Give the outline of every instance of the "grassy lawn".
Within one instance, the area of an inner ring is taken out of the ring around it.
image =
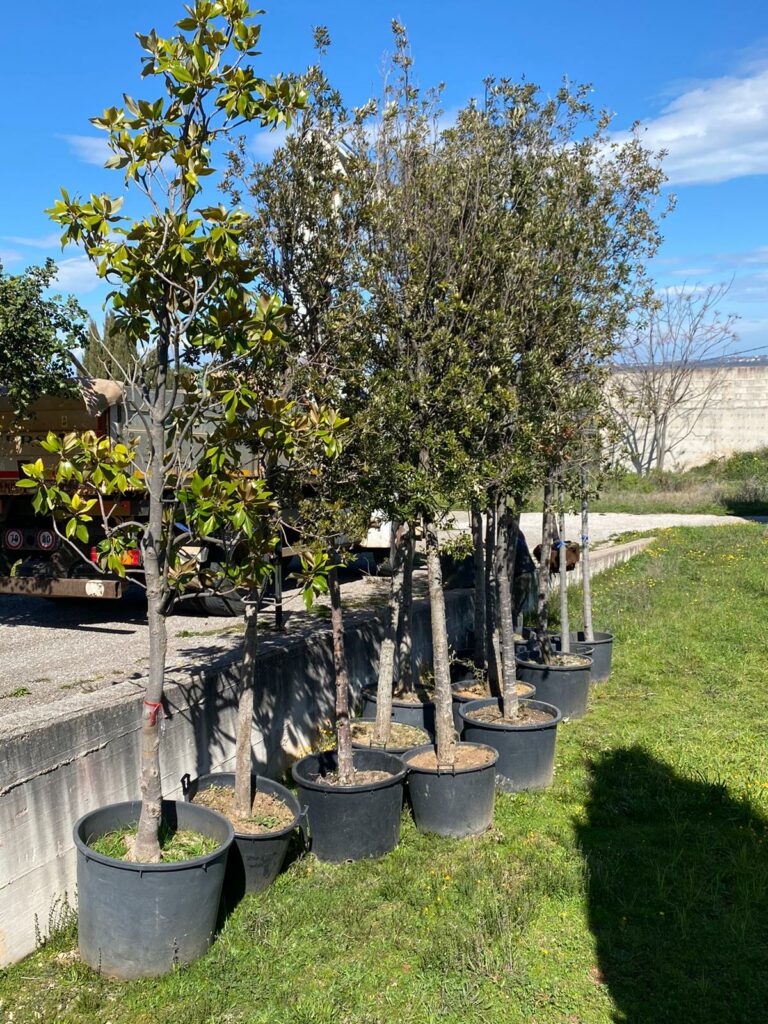
[[[766,711],[768,638],[768,531],[751,527],[665,531],[646,554],[595,579],[596,628],[611,628],[616,634],[613,678],[594,693],[588,718],[561,726],[555,784],[545,793],[498,797],[494,830],[480,839],[458,842],[420,836],[406,819],[400,848],[379,862],[327,867],[308,857],[297,860],[267,893],[246,899],[232,914],[208,957],[159,981],[117,985],[101,979],[76,960],[74,931],[64,931],[34,956],[0,974],[0,1021],[202,1024],[253,1022],[276,1024],[492,1023],[497,1024],[611,1024],[757,1024],[768,1019],[768,718]]]
[[[666,472],[653,474],[642,478],[633,473],[617,473],[606,480],[599,499],[592,504],[594,511],[634,513],[696,513],[754,515],[768,515],[768,448],[754,452],[742,453],[679,473]]]

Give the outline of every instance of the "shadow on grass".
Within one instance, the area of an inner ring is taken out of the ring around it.
[[[768,821],[746,801],[733,800],[724,785],[684,777],[638,748],[613,751],[594,762],[586,822],[577,825],[577,835],[588,869],[589,914],[602,977],[618,1010],[617,1019],[628,1024],[755,1024],[768,1020]]]

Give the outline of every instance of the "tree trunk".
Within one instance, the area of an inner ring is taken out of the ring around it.
[[[352,752],[349,707],[349,681],[345,655],[343,618],[337,568],[334,565],[329,574],[328,579],[331,604],[331,616],[333,640],[333,650],[336,690],[336,728],[339,781],[341,785],[352,785],[354,769]]]
[[[553,519],[551,503],[552,493],[552,476],[548,474],[544,484],[543,516],[542,533],[542,546],[538,571],[537,620],[537,636],[542,655],[546,663],[550,663],[552,659],[552,650],[548,635],[549,567],[553,530]]]
[[[507,532],[507,553],[506,564],[513,618],[513,629],[517,632],[522,630],[523,623],[521,612],[518,620],[517,611],[515,607],[515,581],[518,540],[520,529],[520,516],[519,509],[523,500],[516,496],[514,500],[514,512],[508,512],[507,521],[508,525]]]
[[[497,525],[497,535],[495,555],[495,569],[497,578],[498,612],[501,640],[502,662],[502,689],[503,715],[508,718],[516,718],[519,711],[519,704],[516,692],[516,670],[512,597],[508,570],[509,513],[505,498],[501,499],[498,506]]]
[[[485,602],[485,646],[487,679],[492,691],[498,691],[500,675],[499,640],[496,625],[496,594],[497,588],[494,570],[494,557],[496,541],[496,511],[493,497],[489,496],[486,518],[485,551],[485,578],[484,582]]]
[[[424,517],[423,521],[426,544],[433,655],[434,695],[436,722],[437,767],[453,768],[455,763],[456,733],[454,729],[445,607],[437,534],[434,524]]]
[[[409,524],[403,543],[403,589],[400,616],[399,647],[399,689],[406,693],[412,693],[414,686],[413,663],[412,622],[413,590],[413,575],[415,542],[414,531]]]
[[[149,497],[149,517],[142,543],[148,611],[149,651],[149,673],[143,708],[140,739],[140,787],[142,804],[138,829],[132,852],[133,860],[142,863],[155,863],[161,859],[158,836],[162,807],[162,793],[159,754],[160,725],[163,715],[162,706],[167,645],[165,591],[162,568],[163,550],[163,513],[165,430],[161,404],[164,400],[164,391],[151,410],[150,427],[150,454],[147,470]]]
[[[235,812],[242,817],[250,817],[252,805],[252,731],[257,642],[258,638],[258,593],[254,591],[249,594],[245,609],[245,628],[243,654],[241,665],[236,734],[236,757]]]
[[[392,554],[392,572],[390,580],[389,615],[385,635],[381,643],[377,691],[376,723],[374,729],[373,744],[384,747],[390,739],[396,643],[403,595],[404,575],[404,543],[409,530],[407,523],[399,523],[395,532]]]
[[[470,523],[473,543],[474,565],[474,663],[477,668],[485,669],[486,663],[486,622],[485,593],[485,564],[482,514],[478,505],[473,504],[470,513]]]
[[[567,582],[567,565],[565,531],[565,515],[562,482],[560,482],[557,489],[558,499],[558,516],[559,526],[558,555],[559,581],[560,591],[559,596],[561,628],[560,627],[562,653],[570,653],[570,633],[568,609]]]
[[[581,544],[583,604],[584,638],[587,642],[594,640],[594,634],[592,616],[592,606],[590,566],[589,533],[589,509],[588,486],[588,473],[585,466],[581,471],[581,487],[582,491],[581,514]]]

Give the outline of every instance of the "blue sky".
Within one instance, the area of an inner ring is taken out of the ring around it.
[[[270,5],[264,0],[261,72],[300,71],[312,60],[311,26],[327,24],[333,43],[326,69],[349,103],[357,103],[378,92],[384,55],[391,49],[389,22],[396,15],[409,29],[417,77],[423,86],[445,81],[444,105],[449,112],[480,92],[482,79],[489,74],[528,78],[551,93],[563,77],[593,83],[595,104],[614,111],[616,132],[626,130],[635,119],[643,122],[648,145],[670,150],[665,165],[678,206],[664,225],[665,242],[652,270],[660,288],[733,281],[722,308],[738,314],[739,350],[768,349],[768,4],[763,0],[645,0],[637,4],[616,0],[476,0],[472,5],[449,0],[290,0]],[[0,133],[5,151],[0,166],[0,258],[11,273],[52,254],[61,264],[60,290],[74,293],[98,320],[104,293],[78,250],[60,252],[53,227],[43,213],[64,185],[71,191],[119,191],[120,177],[100,168],[99,136],[87,119],[120,100],[124,91],[143,96],[135,32],[155,27],[165,35],[182,12],[177,0],[133,0],[125,4],[96,0],[39,0],[33,5],[6,5],[0,36]]]

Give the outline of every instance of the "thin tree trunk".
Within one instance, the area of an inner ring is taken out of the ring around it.
[[[485,603],[485,624],[486,670],[488,682],[492,692],[498,692],[500,673],[500,666],[498,633],[496,627],[496,593],[497,589],[494,570],[494,556],[496,541],[496,511],[493,497],[489,496],[486,518],[485,549],[485,577],[484,581]]]
[[[437,534],[434,524],[424,517],[423,521],[426,544],[433,655],[434,693],[436,724],[436,753],[438,767],[453,768],[455,763],[456,737],[454,728],[445,606]]]
[[[570,654],[570,631],[568,610],[567,581],[567,556],[565,534],[565,521],[564,498],[562,481],[560,481],[557,488],[558,500],[558,520],[559,524],[558,559],[560,594],[559,594],[561,629],[561,652]]]
[[[331,604],[331,615],[333,642],[333,651],[336,687],[336,731],[339,781],[341,785],[352,785],[354,770],[351,737],[349,706],[349,681],[345,655],[343,618],[337,568],[334,565],[329,574],[328,579]]]
[[[518,624],[515,603],[515,581],[518,541],[520,529],[520,514],[519,509],[522,501],[516,496],[514,500],[514,511],[508,512],[507,521],[508,525],[507,532],[507,555],[506,564],[513,620],[513,629],[517,632],[522,629],[522,613],[519,617],[520,620]]]
[[[550,663],[552,658],[552,651],[548,634],[549,568],[553,529],[553,519],[551,502],[552,496],[552,482],[551,477],[548,473],[544,485],[542,544],[538,574],[537,617],[537,636],[542,655],[546,663]]]
[[[584,639],[588,642],[594,640],[594,635],[592,615],[591,576],[589,538],[589,509],[588,486],[588,470],[582,466],[581,475],[582,500],[581,505],[581,543],[583,603]]]
[[[149,488],[149,518],[142,545],[148,609],[149,653],[149,675],[142,712],[140,740],[140,787],[142,804],[139,823],[132,854],[134,860],[141,863],[157,863],[161,857],[158,835],[162,808],[162,793],[159,754],[160,725],[163,715],[162,706],[167,645],[165,591],[161,562],[163,555],[163,509],[165,438],[165,428],[160,405],[164,400],[164,386],[157,404],[151,409],[150,442],[151,449],[147,472]]]
[[[414,687],[413,665],[412,618],[413,594],[413,575],[415,544],[414,530],[409,524],[407,533],[404,539],[403,560],[403,590],[400,617],[399,646],[399,688],[402,692],[411,693]]]
[[[373,744],[379,746],[384,746],[389,742],[391,725],[395,652],[403,593],[404,577],[404,542],[409,529],[407,523],[399,523],[395,532],[392,554],[392,572],[390,580],[389,615],[385,635],[381,643],[377,690],[376,722],[374,727]]]
[[[495,568],[498,584],[498,615],[501,639],[502,661],[502,685],[501,690],[504,716],[508,718],[516,718],[520,709],[516,690],[516,674],[514,630],[511,589],[508,574],[509,513],[505,498],[501,499],[498,506],[496,547],[495,554]]]
[[[485,565],[482,512],[477,504],[473,504],[470,513],[470,523],[473,543],[474,567],[474,663],[477,668],[484,669],[486,664],[486,642]]]
[[[245,607],[245,628],[243,654],[241,663],[236,734],[235,811],[241,817],[250,817],[252,805],[252,731],[257,644],[258,638],[258,593],[254,591],[249,594]]]

